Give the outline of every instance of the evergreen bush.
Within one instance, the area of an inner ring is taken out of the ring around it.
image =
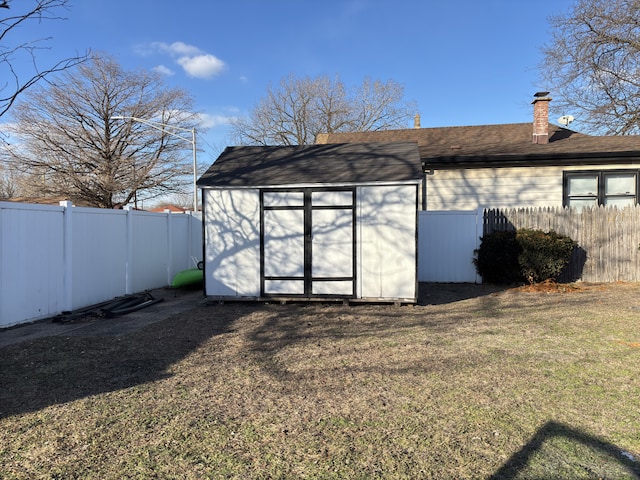
[[[481,243],[479,249],[475,251],[477,257],[473,260],[478,273],[482,278],[484,282],[496,284],[509,284],[522,281],[522,277],[519,272],[518,261],[518,256],[520,252],[520,248],[517,242],[515,231],[498,231],[481,238]]]
[[[517,231],[494,232],[481,238],[480,248],[476,252],[476,257],[474,261],[478,274],[482,277],[484,282],[498,284],[509,284],[526,281],[532,284],[551,279],[555,280],[560,274],[562,270],[570,261],[572,252],[577,243],[570,238],[552,231],[547,233],[539,230],[521,229]]]
[[[531,284],[557,278],[563,269],[570,261],[572,252],[577,243],[570,238],[552,231],[546,233],[540,230],[520,229],[516,235],[520,250],[518,257],[518,262],[522,276]]]

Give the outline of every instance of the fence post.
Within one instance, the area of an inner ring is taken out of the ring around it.
[[[476,220],[475,250],[479,249],[480,245],[481,239],[484,235],[484,225],[485,221],[484,217],[485,213],[485,207],[479,206],[476,213],[477,221]],[[476,276],[475,283],[478,284],[482,283],[482,279],[476,269]],[[475,258],[475,251],[474,256]]]
[[[188,234],[187,238],[188,246],[188,255],[189,259],[195,256],[197,259],[198,255],[194,255],[193,249],[193,226],[194,216],[193,216],[195,212],[188,212],[187,230]]]
[[[70,201],[60,201],[59,204],[63,209],[63,270],[62,274],[63,278],[63,286],[62,311],[73,311],[73,203]]]
[[[133,294],[133,274],[134,270],[133,261],[134,252],[133,235],[133,216],[135,211],[129,206],[125,206],[124,209],[126,212],[126,251],[125,274],[125,294]]]
[[[198,225],[198,224],[202,225],[202,212],[189,212],[188,232],[189,252],[189,260],[193,257],[198,258],[202,257],[202,260],[204,260],[204,241],[202,236],[202,241],[200,245],[196,246],[196,250],[194,252],[194,227]],[[202,235],[204,235],[202,227],[200,230]]]
[[[173,229],[172,214],[170,210],[166,208],[165,213],[166,217],[167,235],[167,246],[168,250],[167,259],[167,284],[170,285],[172,284],[173,276],[173,261],[174,257],[173,238],[174,233]]]

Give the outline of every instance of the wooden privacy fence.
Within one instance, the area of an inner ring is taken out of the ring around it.
[[[581,210],[557,207],[508,209],[485,209],[483,217],[483,236],[493,232],[526,228],[545,231],[552,231],[569,237],[578,243],[578,247],[574,250],[571,262],[561,280],[581,280],[591,282],[640,281],[640,206],[629,206],[624,208],[604,207],[588,208]]]
[[[167,286],[176,272],[195,266],[193,259],[202,260],[202,223],[198,213],[187,214],[156,213],[131,210],[115,210],[75,207],[69,202],[62,202],[60,206],[40,205],[0,202],[0,328],[52,316],[67,310],[73,310],[109,300],[119,296]]]

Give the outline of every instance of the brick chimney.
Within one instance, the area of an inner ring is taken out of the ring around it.
[[[535,144],[547,144],[549,140],[548,121],[549,103],[552,99],[548,96],[549,92],[538,92],[533,96],[535,97],[532,103],[534,107],[533,132],[532,141]]]
[[[414,128],[417,129],[421,128],[421,122],[420,115],[418,112],[414,117]]]

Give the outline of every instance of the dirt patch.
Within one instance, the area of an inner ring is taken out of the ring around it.
[[[441,305],[468,299],[478,298],[484,296],[507,290],[511,287],[508,287],[495,285],[464,283],[420,283],[419,288],[418,305]]]
[[[533,293],[576,293],[594,290],[605,291],[608,286],[613,286],[616,284],[571,283],[558,283],[552,280],[548,280],[540,283],[525,285],[518,287],[521,291]],[[623,285],[625,284],[621,283],[619,284]]]

